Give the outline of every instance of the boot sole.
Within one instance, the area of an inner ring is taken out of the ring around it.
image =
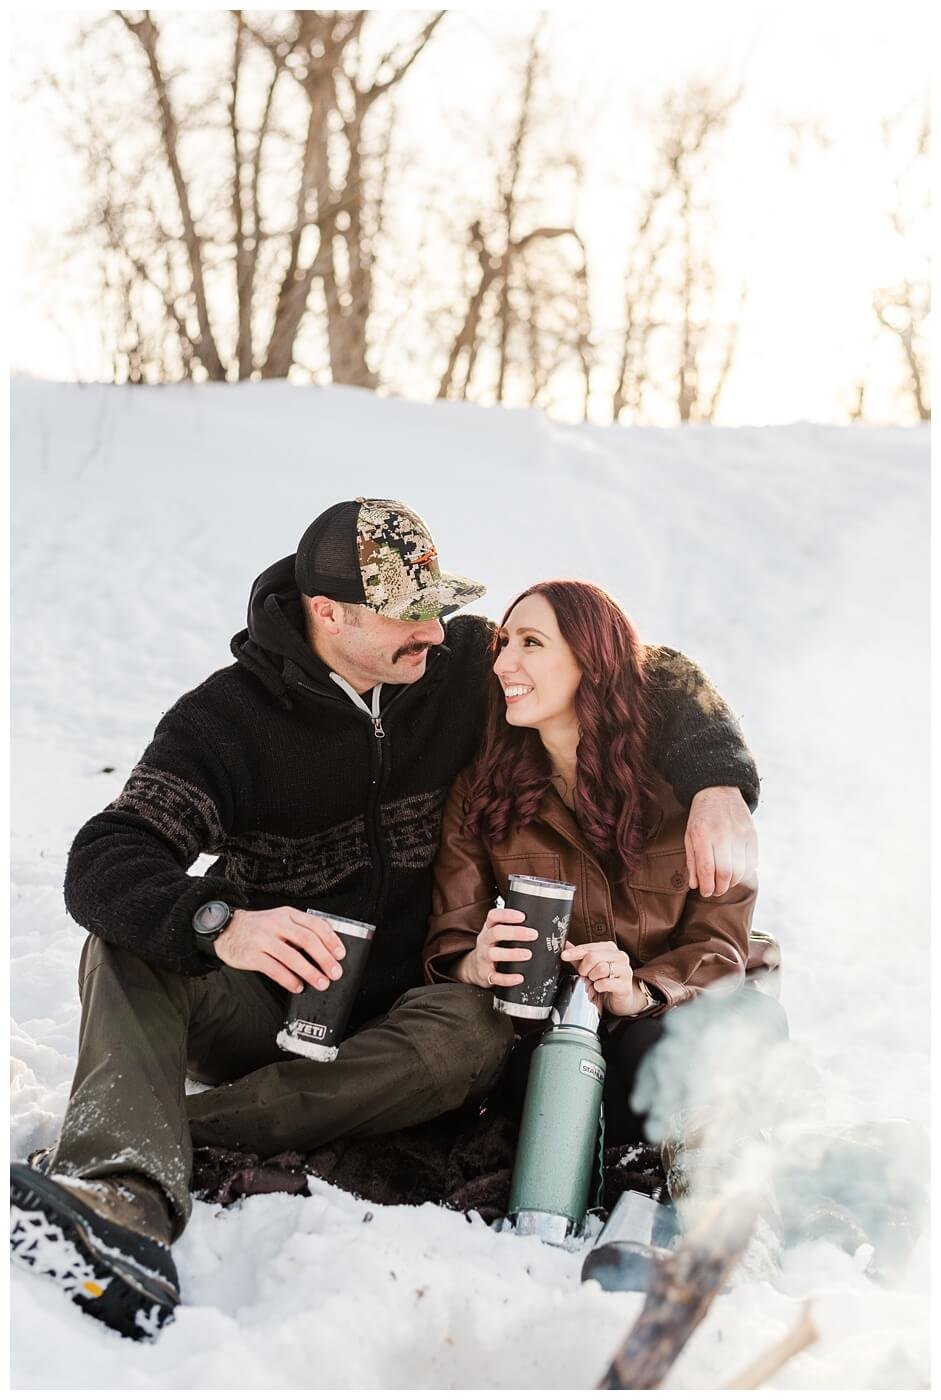
[[[180,1296],[170,1250],[143,1236],[151,1266],[133,1255],[141,1252],[141,1236],[96,1214],[56,1182],[25,1166],[11,1165],[11,1249],[16,1264],[51,1278],[85,1312],[132,1340],[153,1340],[172,1317]]]

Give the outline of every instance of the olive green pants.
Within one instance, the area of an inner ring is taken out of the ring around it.
[[[154,967],[137,956],[90,935],[83,950],[79,975],[82,1010],[78,1060],[69,1103],[49,1170],[84,1179],[137,1172],[160,1184],[172,1204],[174,1239],[183,1229],[191,1211],[189,1190],[193,1146],[212,1145],[254,1152],[264,1158],[286,1150],[309,1151],[339,1136],[379,1134],[423,1122],[484,1094],[499,1075],[513,1039],[510,1019],[492,1009],[492,994],[473,987],[451,985],[412,988],[384,1015],[344,1041],[334,1062],[322,1063],[284,1053],[275,1040],[284,1021],[287,993],[264,975],[223,968],[204,977],[187,977]],[[186,1075],[218,1087],[186,1095]]]

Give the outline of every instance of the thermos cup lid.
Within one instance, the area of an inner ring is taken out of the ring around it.
[[[311,915],[324,919],[337,933],[369,940],[373,938],[376,926],[371,924],[349,919],[338,915],[330,914],[320,910],[308,908],[306,912]]]
[[[539,897],[564,900],[573,898],[576,889],[576,885],[520,874],[512,874],[508,876],[509,889]]]
[[[590,999],[586,978],[568,975],[560,984],[559,990],[551,1012],[552,1025],[549,1030],[578,1029],[596,1033],[602,1016]]]

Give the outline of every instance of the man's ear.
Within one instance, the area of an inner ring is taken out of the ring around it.
[[[309,616],[310,622],[329,635],[337,635],[341,629],[343,622],[343,616],[342,605],[335,600],[322,595],[308,596],[304,595],[304,604]]]

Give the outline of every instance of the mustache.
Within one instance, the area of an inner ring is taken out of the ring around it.
[[[430,644],[420,643],[414,643],[399,648],[393,655],[392,660],[393,664],[401,658],[405,656],[422,654],[427,652],[430,648]]]

